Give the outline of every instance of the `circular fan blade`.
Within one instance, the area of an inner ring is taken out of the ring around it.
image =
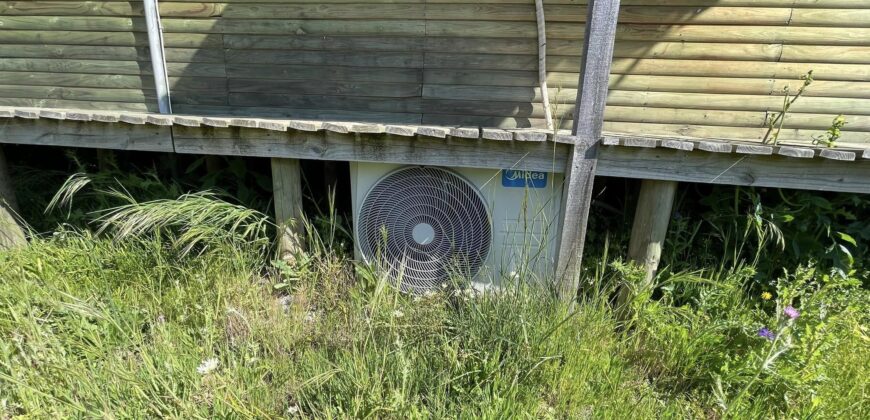
[[[436,289],[453,279],[471,279],[480,271],[490,251],[491,237],[491,225],[484,199],[473,185],[459,175],[445,169],[429,167],[407,167],[392,172],[377,182],[367,194],[361,207],[356,230],[360,250],[365,260],[386,269],[395,285],[405,292],[418,293]]]

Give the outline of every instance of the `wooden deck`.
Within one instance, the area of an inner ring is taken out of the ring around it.
[[[358,123],[353,122],[156,114],[151,113],[0,107],[0,143],[6,143],[185,153],[349,161],[366,161],[501,169],[513,168],[564,173],[569,149],[576,139],[564,130],[555,134],[537,129],[506,130],[489,128]],[[775,146],[724,140],[605,133],[601,138],[596,175],[645,179],[870,193],[870,149],[828,149],[783,144]]]

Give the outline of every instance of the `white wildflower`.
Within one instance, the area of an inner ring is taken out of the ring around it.
[[[404,314],[403,312],[399,310],[395,310],[393,313],[393,316],[396,318],[400,318],[404,316]]]
[[[316,316],[315,312],[311,311],[310,311],[308,312],[307,312],[304,318],[304,322],[307,323],[311,323],[315,321],[316,320]]]
[[[297,414],[300,410],[298,406],[299,405],[292,405],[287,408],[287,412],[289,415],[293,415]]]
[[[211,358],[205,360],[201,363],[196,371],[202,375],[206,375],[216,370],[219,364],[218,360],[215,358]]]

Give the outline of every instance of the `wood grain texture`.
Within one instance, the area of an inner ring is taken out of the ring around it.
[[[498,169],[514,167],[518,169],[563,172],[566,164],[568,145],[539,142],[505,142],[459,139],[441,139],[424,136],[413,138],[383,134],[345,134],[328,131],[310,132],[282,132],[245,128],[198,128],[175,126],[173,130],[176,151],[180,153],[290,158],[301,159],[376,162]]]
[[[302,209],[303,203],[301,166],[298,159],[272,158],[271,161],[273,192],[275,219],[278,226],[278,255],[282,260],[292,262],[305,250],[305,234]]]
[[[597,175],[641,179],[650,179],[717,184],[800,189],[807,190],[870,193],[870,161],[845,162],[825,159],[802,159],[775,155],[769,156],[758,156],[703,152],[699,151],[687,152],[662,148],[652,149],[602,148],[599,153]]]
[[[647,286],[652,282],[658,267],[665,238],[668,228],[678,183],[673,181],[649,180],[643,180],[641,184],[629,242],[628,258],[643,267],[645,273],[644,282]]]
[[[543,1],[548,53],[540,58],[535,9],[532,1],[409,0],[203,1],[161,1],[169,75],[175,109],[184,113],[262,117],[281,116],[302,120],[340,120],[398,125],[424,124],[508,129],[546,126],[543,96],[551,96],[556,119],[564,129],[571,126],[588,11],[584,0]],[[829,126],[833,116],[843,113],[848,120],[841,143],[863,149],[870,139],[870,3],[860,0],[623,0],[611,67],[609,105],[605,125],[626,127],[626,133],[683,135],[754,140],[749,134],[778,106],[781,87],[797,85],[799,76],[812,68],[817,78],[787,122],[791,142],[806,145]],[[0,105],[148,111],[154,95],[141,2],[38,0],[0,2]],[[539,89],[539,60],[546,60],[548,91]]]
[[[170,127],[150,125],[119,124],[115,123],[101,124],[78,121],[41,119],[37,120],[7,119],[0,126],[0,143],[11,143],[37,145],[64,146],[111,149],[163,152],[173,152]],[[68,120],[72,113],[67,113]]]
[[[572,133],[579,141],[571,148],[566,174],[562,205],[563,216],[558,244],[555,285],[562,300],[573,303],[577,295],[589,210],[596,167],[597,146],[601,135],[608,90],[608,81],[614,45],[617,19],[619,12],[619,0],[589,0],[587,11],[589,19],[585,26],[582,63],[580,69],[580,88],[577,92]]]

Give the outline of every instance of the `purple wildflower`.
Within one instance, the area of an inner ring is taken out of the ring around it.
[[[776,335],[766,327],[762,327],[758,332],[758,336],[765,338],[772,341],[776,338]]]
[[[788,317],[793,320],[799,317],[800,314],[798,310],[791,306],[787,306],[784,310],[784,314]]]

